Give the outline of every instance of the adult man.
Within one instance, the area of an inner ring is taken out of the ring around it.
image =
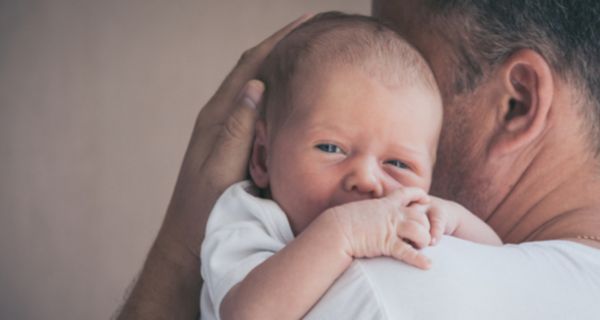
[[[577,239],[584,236],[600,237],[600,203],[596,198],[599,177],[597,153],[600,148],[600,87],[596,76],[600,70],[600,18],[600,5],[593,1],[373,1],[374,15],[393,21],[403,35],[420,50],[432,67],[443,95],[445,118],[433,192],[461,203],[487,221],[506,242],[517,243],[529,240],[570,239],[600,248],[600,242]]]
[[[534,240],[564,239],[600,249],[600,201],[596,199],[600,186],[597,157],[599,86],[594,76],[598,74],[600,50],[598,37],[600,6],[593,1],[527,1],[523,3],[458,1],[376,0],[373,4],[373,14],[393,22],[401,33],[420,50],[432,67],[442,92],[445,106],[445,119],[433,193],[458,201],[487,221],[506,242],[517,243]],[[252,107],[259,103],[263,87],[256,81],[246,82],[254,76],[258,65],[276,41],[302,20],[300,19],[246,53],[214,97],[200,113],[167,215],[141,275],[121,313],[120,318],[191,318],[196,316],[200,283],[196,250],[209,210],[224,187],[243,177],[255,114]],[[554,302],[548,295],[538,298],[534,289],[521,306],[528,312],[526,305],[544,306]],[[570,289],[551,283],[570,283],[568,271],[562,279],[547,279],[549,286],[536,290],[554,293]],[[596,277],[593,284],[577,295],[597,301],[600,296]],[[485,308],[481,312],[502,312],[513,305],[499,302],[499,309]],[[504,259],[503,253],[484,251],[485,259]],[[510,283],[511,277],[500,269],[493,270],[497,277]],[[493,294],[489,291],[464,290],[461,294]],[[532,264],[521,266],[528,272],[522,278],[531,275]],[[588,272],[574,264],[575,272]],[[558,253],[569,259],[569,250]],[[599,311],[588,309],[583,317]],[[531,280],[538,285],[546,278]],[[518,267],[505,272],[520,272]],[[490,318],[490,314],[481,314],[481,318]],[[552,257],[543,263],[559,260]],[[243,85],[243,93],[236,98]],[[396,281],[410,281],[406,277]]]

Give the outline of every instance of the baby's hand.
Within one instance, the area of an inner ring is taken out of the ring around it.
[[[453,234],[457,228],[460,214],[469,214],[468,210],[457,203],[435,197],[430,197],[431,200],[429,205],[429,209],[427,213],[431,227],[430,233],[431,235],[431,240],[430,245],[435,245],[439,240],[443,234]]]
[[[347,241],[347,253],[354,258],[389,256],[422,269],[429,269],[431,261],[417,250],[430,244],[431,239],[429,222],[427,212],[429,197],[424,191],[418,188],[402,188],[383,198],[367,200],[349,203],[327,210],[324,214],[334,215]]]
[[[427,214],[431,225],[431,245],[436,244],[443,234],[452,235],[459,238],[483,244],[494,245],[502,245],[502,240],[489,225],[474,214],[458,203],[430,196],[430,200],[429,209]]]

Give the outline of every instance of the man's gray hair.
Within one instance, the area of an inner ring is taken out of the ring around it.
[[[534,50],[544,57],[556,73],[580,89],[580,93],[586,103],[582,112],[597,154],[600,152],[600,1],[594,0],[524,0],[520,1],[500,0],[425,0],[434,24],[439,32],[453,32],[450,36],[455,46],[453,54],[458,66],[453,85],[454,93],[462,93],[472,91],[490,70],[501,63],[518,49],[528,48]]]

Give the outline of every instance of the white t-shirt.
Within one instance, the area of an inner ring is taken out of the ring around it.
[[[600,250],[567,241],[543,241],[496,247],[478,244],[452,237],[443,237],[439,244],[422,250],[433,262],[432,269],[424,271],[388,258],[356,259],[307,315],[306,319],[541,319],[600,319]],[[245,190],[250,187],[250,182],[242,182],[229,187],[217,202],[210,216],[201,254],[203,285],[201,297],[201,319],[219,319],[219,306],[226,293],[255,267],[293,240],[293,235],[284,212],[274,201],[257,198]]]

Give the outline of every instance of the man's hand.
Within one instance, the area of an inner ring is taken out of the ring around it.
[[[277,42],[310,16],[305,15],[286,26],[256,46],[244,52],[235,67],[226,78],[215,94],[199,113],[179,175],[175,190],[164,223],[174,221],[176,234],[186,233],[181,241],[197,257],[208,215],[208,211],[204,213],[198,212],[198,208],[211,207],[219,196],[230,185],[245,178],[257,114],[256,109],[264,90],[264,85],[257,80],[252,80],[256,75],[261,64]]]
[[[429,269],[431,261],[416,249],[428,246],[430,242],[430,226],[426,211],[429,198],[425,192],[418,188],[402,188],[383,198],[352,202],[329,209],[324,214],[333,215],[346,240],[347,246],[347,253],[354,258],[367,258],[381,256],[389,256],[422,269]]]
[[[280,30],[255,47],[245,52],[235,67],[226,78],[216,93],[202,109],[198,115],[169,206],[161,228],[139,277],[119,315],[118,319],[164,319],[197,318],[199,295],[202,282],[200,275],[199,251],[209,213],[217,198],[227,186],[244,179],[257,115],[256,108],[260,101],[265,86],[260,82],[253,80],[261,63],[278,41],[310,16],[305,15]]]

